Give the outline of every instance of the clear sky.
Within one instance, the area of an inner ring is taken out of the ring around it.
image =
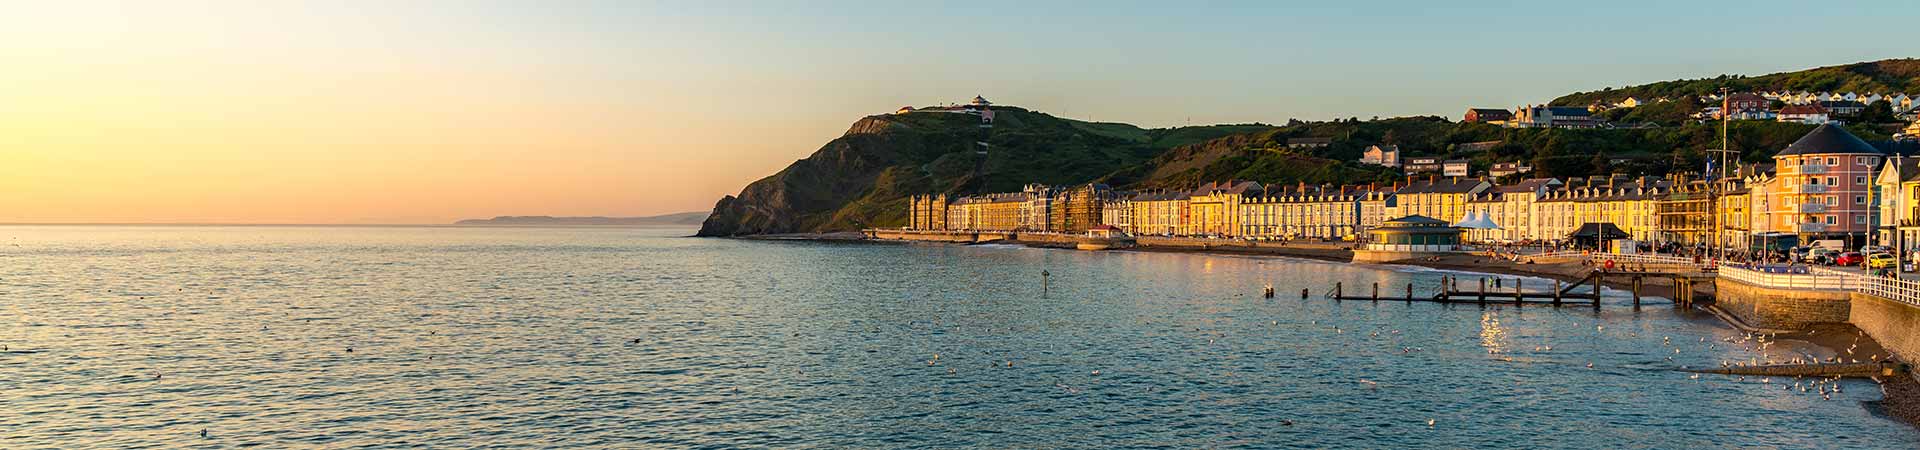
[[[1920,2],[1691,1],[1517,2],[1111,2],[979,1],[969,2],[319,1],[0,1],[0,222],[436,223],[497,215],[643,215],[707,209],[720,197],[811,153],[863,115],[984,95],[991,100],[1077,118],[1153,126],[1429,114],[1456,116],[1468,106],[1509,107],[1579,90],[1726,73],[1756,74],[1919,54]]]

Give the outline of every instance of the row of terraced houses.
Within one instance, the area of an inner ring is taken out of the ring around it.
[[[1694,245],[1722,242],[1735,247],[1774,247],[1817,239],[1843,239],[1862,244],[1870,234],[1888,243],[1920,242],[1920,158],[1895,156],[1833,125],[1822,125],[1773,156],[1773,165],[1741,167],[1738,175],[1716,178],[1695,174],[1654,177],[1531,178],[1499,186],[1483,178],[1427,176],[1407,178],[1391,184],[1342,185],[1264,184],[1252,181],[1214,182],[1193,189],[1120,192],[1099,183],[1059,188],[1034,185],[1020,192],[948,198],[937,194],[913,197],[910,228],[925,230],[1020,231],[1083,233],[1102,224],[1136,235],[1201,236],[1246,239],[1360,239],[1387,219],[1419,215],[1456,224],[1471,217],[1493,222],[1498,228],[1468,230],[1466,240],[1482,242],[1551,242],[1564,240],[1580,229],[1596,227],[1623,238]]]

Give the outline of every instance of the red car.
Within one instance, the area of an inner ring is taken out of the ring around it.
[[[1846,252],[1839,255],[1835,260],[1834,264],[1840,266],[1854,266],[1864,264],[1864,256],[1858,252]]]

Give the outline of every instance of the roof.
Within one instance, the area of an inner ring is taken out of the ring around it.
[[[1630,235],[1611,223],[1590,223],[1584,224],[1578,229],[1569,235],[1570,238],[1599,239],[1622,239],[1630,237]]]
[[[1448,225],[1448,222],[1420,215],[1411,215],[1393,219],[1385,220],[1382,224],[1409,224],[1432,225]]]
[[[1803,105],[1788,105],[1782,108],[1778,114],[1784,115],[1793,114],[1824,114],[1828,111],[1818,105],[1808,104]]]
[[[1785,156],[1815,154],[1882,154],[1878,149],[1839,127],[1830,123],[1820,125],[1774,156]]]
[[[1533,178],[1520,181],[1512,184],[1498,186],[1494,189],[1504,193],[1529,192],[1535,192],[1540,188],[1554,184],[1561,184],[1558,179],[1548,178]]]
[[[1896,171],[1896,175],[1900,181],[1907,182],[1920,181],[1920,158],[1897,158],[1895,159],[1890,159],[1888,163],[1898,163],[1896,164],[1891,164],[1887,167]]]
[[[1484,181],[1476,178],[1470,179],[1450,177],[1438,179],[1431,178],[1427,179],[1417,179],[1411,182],[1406,186],[1397,191],[1397,193],[1404,194],[1431,193],[1469,193]]]

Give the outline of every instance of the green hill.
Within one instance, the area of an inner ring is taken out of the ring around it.
[[[1723,86],[1738,92],[1773,91],[1777,90],[1876,93],[1905,92],[1911,94],[1920,94],[1920,59],[1890,59],[1866,62],[1755,76],[1727,75],[1700,79],[1665,81],[1642,85],[1574,93],[1554,99],[1550,105],[1581,106],[1602,102],[1612,102],[1635,96],[1663,98],[1696,97],[1713,93]]]
[[[1425,117],[1290,123],[1284,126],[1250,124],[1148,129],[1122,123],[1075,121],[1014,107],[996,107],[994,127],[981,127],[977,116],[937,112],[877,115],[860,119],[845,133],[807,157],[720,200],[698,234],[704,236],[824,232],[905,225],[908,197],[920,194],[968,194],[1016,191],[1029,182],[1057,185],[1099,181],[1120,188],[1189,188],[1208,181],[1244,179],[1273,184],[1389,182],[1401,178],[1397,170],[1354,163],[1369,144],[1399,145],[1404,155],[1468,159],[1477,173],[1499,162],[1531,163],[1535,176],[1571,177],[1610,174],[1657,174],[1702,169],[1709,149],[1719,147],[1719,125],[1689,119],[1699,106],[1690,97],[1729,86],[1742,91],[1786,89],[1920,94],[1920,60],[1897,59],[1751,77],[1735,76],[1673,81],[1566,95],[1552,103],[1577,105],[1641,95],[1675,98],[1669,102],[1602,112],[1606,119],[1623,124],[1652,124],[1658,127],[1593,129],[1519,129]],[[1729,141],[1747,163],[1763,162],[1811,129],[1811,125],[1744,120],[1730,125]],[[1865,140],[1886,140],[1891,123],[1848,127]],[[1288,138],[1332,138],[1327,146],[1289,148]],[[984,142],[989,151],[979,154],[976,142]]]
[[[1272,128],[1261,124],[1145,129],[1126,124],[1076,121],[1014,107],[995,107],[994,127],[980,127],[979,117],[965,114],[930,112],[868,116],[856,122],[846,133],[778,173],[750,184],[739,195],[722,198],[698,234],[704,236],[840,231],[867,227],[904,225],[909,195],[936,193],[959,195],[1018,190],[1027,183],[1064,184],[1087,182],[1156,157],[1173,146]],[[986,154],[978,153],[975,142],[986,142]]]

